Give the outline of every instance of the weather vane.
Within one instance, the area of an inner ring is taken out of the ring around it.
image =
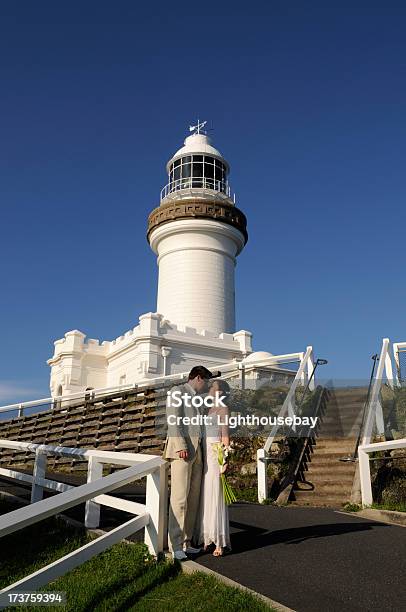
[[[193,126],[189,126],[189,131],[191,132],[195,132],[196,134],[200,134],[205,125],[206,125],[207,121],[200,122],[199,118],[197,124]]]

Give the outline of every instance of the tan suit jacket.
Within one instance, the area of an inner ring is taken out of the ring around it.
[[[195,456],[198,445],[202,435],[202,427],[199,425],[186,425],[181,422],[168,426],[167,436],[163,453],[163,458],[168,459],[179,459],[177,452],[181,450],[188,450],[188,461],[192,460]],[[178,407],[174,405],[178,401],[171,401],[169,406],[167,405],[167,417],[193,417],[203,413],[202,409],[197,408],[192,405],[188,406],[182,399],[181,405]],[[180,391],[181,394],[187,393],[191,399],[196,394],[195,390],[187,383],[176,386],[171,389],[171,394],[176,391]]]

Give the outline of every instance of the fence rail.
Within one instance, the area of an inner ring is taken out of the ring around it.
[[[109,395],[130,392],[144,393],[159,388],[163,388],[175,384],[179,384],[187,380],[188,371],[157,377],[151,379],[145,379],[137,383],[83,390],[79,392],[16,403],[0,406],[0,414],[13,412],[17,412],[18,417],[24,416],[26,410],[48,405],[50,409],[58,408],[67,403],[97,400]],[[277,355],[266,358],[261,358],[254,361],[245,359],[238,362],[234,361],[222,364],[214,364],[211,368],[215,371],[221,366],[221,375],[227,378],[237,375],[247,371],[253,368],[270,368],[282,373],[291,374],[289,370],[283,368],[283,365],[302,360],[303,353],[292,353],[288,354]]]
[[[23,448],[28,452],[35,453],[35,462],[32,476],[12,470],[1,469],[0,474],[18,481],[32,482],[31,505],[8,513],[0,517],[0,538],[62,512],[81,503],[86,502],[85,525],[93,528],[99,525],[101,504],[138,515],[115,529],[42,569],[7,587],[0,593],[5,594],[17,590],[37,589],[60,576],[133,533],[145,527],[144,540],[152,554],[157,555],[162,552],[166,544],[167,482],[166,462],[160,457],[128,453],[117,453],[83,449],[31,444],[8,440],[0,440],[0,448]],[[80,456],[88,461],[88,483],[75,487],[45,478],[47,455]],[[147,477],[146,498],[145,504],[130,502],[106,494],[145,476]],[[126,467],[107,476],[103,476],[103,465],[107,463]],[[44,488],[60,492],[56,495],[42,500]]]
[[[363,506],[367,507],[371,505],[373,501],[370,468],[370,460],[369,453],[380,451],[385,451],[397,449],[406,449],[406,438],[396,440],[391,440],[383,442],[377,442],[370,444],[361,445],[358,449],[360,480],[362,502]]]

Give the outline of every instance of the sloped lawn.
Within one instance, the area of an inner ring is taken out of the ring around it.
[[[112,547],[49,585],[45,590],[66,592],[67,603],[65,607],[50,606],[45,609],[57,611],[64,610],[74,612],[123,612],[128,610],[139,612],[166,612],[172,609],[177,612],[204,611],[269,611],[269,607],[249,594],[237,589],[230,588],[212,577],[199,572],[191,575],[182,573],[179,565],[165,560],[157,562],[151,557],[143,544],[131,544],[123,542]],[[52,518],[0,539],[0,589],[68,553],[89,541],[86,531],[67,525],[63,520]],[[0,500],[0,514],[16,508]],[[43,607],[20,607],[7,610],[43,610]]]

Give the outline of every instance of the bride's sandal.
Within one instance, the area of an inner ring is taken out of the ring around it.
[[[223,555],[223,549],[221,548],[216,548],[213,552],[213,556],[216,557],[224,556]]]

